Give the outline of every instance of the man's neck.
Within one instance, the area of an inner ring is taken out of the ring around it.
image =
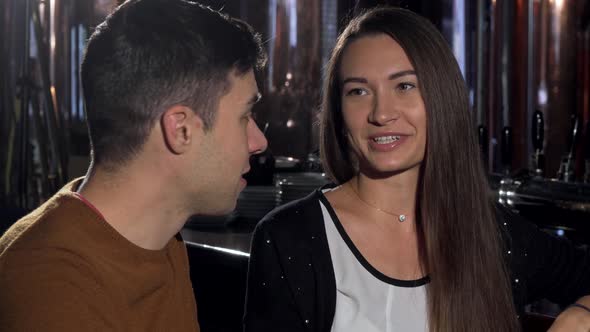
[[[177,204],[177,200],[169,192],[164,183],[158,182],[159,177],[147,174],[141,170],[128,169],[118,172],[108,172],[97,168],[89,171],[78,191],[82,196],[98,209],[108,223],[125,238],[139,247],[150,250],[159,250],[165,247],[172,237],[179,232],[188,217]]]

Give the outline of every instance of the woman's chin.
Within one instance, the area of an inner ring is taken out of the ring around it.
[[[414,172],[419,171],[420,163],[411,163],[413,164],[407,163],[404,164],[400,163],[372,163],[360,167],[360,173],[368,177],[376,179],[383,178],[387,178],[409,172]]]

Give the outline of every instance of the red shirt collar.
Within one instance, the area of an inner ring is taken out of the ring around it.
[[[91,203],[83,196],[79,193],[77,192],[73,192],[76,197],[77,197],[91,209],[97,214],[104,220],[106,220],[101,212]]]

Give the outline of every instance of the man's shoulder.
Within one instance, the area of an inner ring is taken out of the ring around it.
[[[55,299],[59,299],[76,302],[76,298],[82,298],[81,293],[86,298],[92,297],[99,286],[92,263],[86,259],[83,242],[87,242],[85,238],[80,238],[80,232],[69,230],[76,227],[77,220],[73,217],[68,217],[72,212],[76,212],[79,208],[74,198],[64,198],[57,195],[15,223],[0,239],[0,289],[6,290],[0,303],[0,307],[9,303],[16,306],[22,306],[25,302],[34,306],[51,305],[56,305]],[[66,239],[79,237],[70,241]]]
[[[76,209],[68,202],[55,197],[15,223],[0,239],[0,289],[14,289],[13,295],[19,293],[28,293],[25,288],[35,289],[40,285],[51,285],[56,288],[60,283],[73,285],[72,281],[92,280],[94,283],[92,269],[84,257],[83,250],[77,250],[83,246],[74,244],[84,242],[84,238],[74,241],[65,240],[79,235],[68,229],[76,226],[67,226],[67,224],[75,225],[73,218],[67,218],[69,210]],[[37,289],[37,293],[42,294],[41,290]],[[34,293],[28,296],[36,296]],[[89,283],[85,281],[85,285]]]
[[[33,236],[36,225],[34,220],[32,225],[17,235],[0,256],[0,288],[2,292],[0,299],[0,325],[9,330],[45,330],[49,331],[68,330],[89,330],[91,326],[93,314],[89,309],[96,308],[107,311],[112,309],[109,300],[101,290],[102,284],[96,277],[95,269],[80,252],[76,252],[66,245],[61,247],[52,245],[51,240],[45,240],[39,236]]]
[[[38,250],[43,250],[50,251],[54,248],[63,246],[73,242],[78,242],[84,233],[80,228],[81,223],[78,221],[87,213],[84,209],[82,203],[75,198],[58,193],[53,197],[36,209],[22,218],[10,227],[0,238],[0,264],[9,256],[18,253],[30,252]]]
[[[73,191],[79,184],[82,180],[82,177],[71,181],[62,188],[50,198],[35,209],[20,219],[9,228],[4,234],[0,234],[0,257],[8,248],[29,243],[28,239],[32,238],[36,246],[41,242],[49,240],[55,235],[60,234],[65,230],[72,229],[76,225],[70,221],[82,215],[89,216],[88,209],[83,202],[78,199]]]

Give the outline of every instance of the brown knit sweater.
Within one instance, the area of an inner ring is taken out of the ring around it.
[[[47,202],[12,226],[0,239],[0,331],[199,331],[197,320],[196,305],[190,280],[186,248],[179,235],[172,239],[163,250],[155,251],[143,249],[131,243],[116,231],[92,209],[71,192],[79,185],[78,180],[67,185]]]

